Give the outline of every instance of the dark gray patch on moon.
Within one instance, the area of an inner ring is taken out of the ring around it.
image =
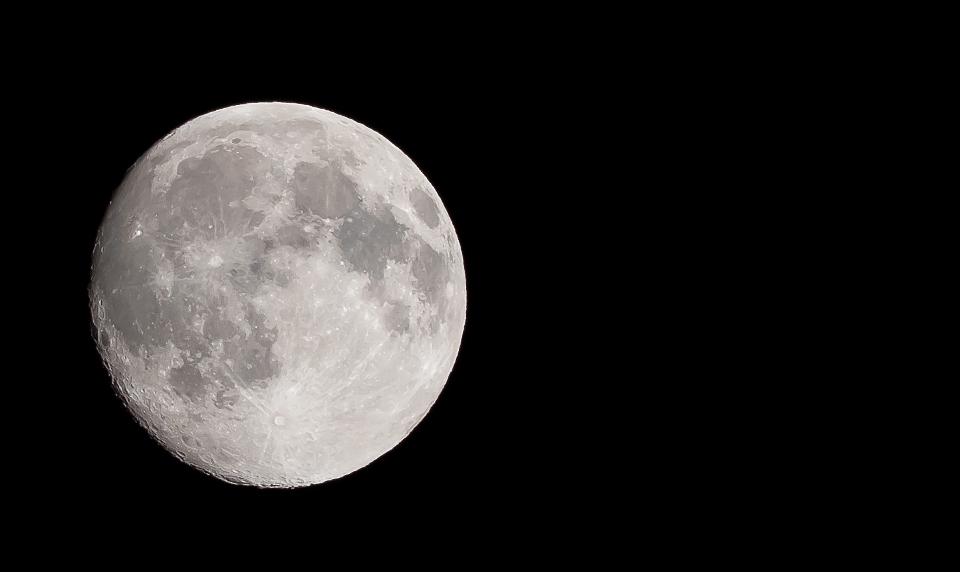
[[[231,393],[227,393],[227,391],[222,389],[217,391],[213,401],[215,407],[222,409],[232,409],[238,400],[238,395]]]
[[[440,213],[437,206],[428,194],[422,188],[418,187],[411,192],[411,202],[414,209],[417,214],[431,230],[439,225],[440,219]]]
[[[292,119],[282,121],[278,124],[271,124],[271,128],[282,137],[286,137],[287,133],[292,132],[304,135],[316,137],[326,138],[327,127],[321,122],[310,119]]]
[[[266,243],[263,239],[256,237],[248,237],[242,241],[238,249],[238,252],[244,261],[251,261],[256,259],[264,253],[266,247]]]
[[[359,203],[357,184],[333,164],[322,166],[312,163],[300,163],[295,170],[293,178],[293,185],[297,207],[324,218],[338,218],[353,210]]]
[[[359,158],[355,152],[351,149],[341,149],[340,154],[341,160],[343,164],[358,169],[364,166],[367,162]]]
[[[263,117],[259,118],[252,118],[237,125],[230,125],[212,132],[220,137],[224,137],[236,131],[249,131],[262,136],[269,136],[278,140],[300,139],[305,136],[315,137],[325,140],[327,129],[323,123],[310,119],[292,119],[278,120],[274,118]],[[297,137],[288,137],[287,133],[296,133]]]
[[[269,350],[273,344],[277,339],[278,331],[277,327],[269,328],[266,324],[266,316],[247,305],[246,314],[247,320],[253,331],[253,335],[257,341],[259,343]]]
[[[261,344],[255,337],[251,336],[247,338],[242,338],[225,346],[225,355],[234,362],[233,372],[239,381],[249,387],[253,386],[266,387],[268,379],[277,377],[280,372],[280,363],[271,350],[272,342],[266,345]]]
[[[239,330],[233,322],[223,316],[224,310],[220,309],[223,307],[223,301],[212,303],[209,310],[209,314],[204,321],[203,330],[204,334],[210,339],[215,340],[229,340],[238,334]]]
[[[190,362],[210,355],[210,349],[209,344],[205,339],[200,332],[195,331],[191,329],[183,329],[173,333],[173,344],[179,349],[186,354],[183,358],[185,362]],[[185,323],[180,325],[186,326]]]
[[[448,270],[444,258],[429,245],[423,243],[411,267],[411,272],[417,280],[418,290],[424,293],[430,303],[435,303],[444,296],[444,292],[448,276]]]
[[[391,331],[400,334],[408,331],[410,326],[410,307],[404,304],[396,303],[384,317],[386,327]]]
[[[417,281],[417,288],[424,296],[427,302],[436,306],[438,312],[430,322],[430,331],[435,332],[439,329],[440,325],[446,318],[446,312],[448,305],[448,300],[446,296],[446,286],[448,282],[450,271],[446,259],[430,246],[424,243],[417,254],[411,267],[411,273]]]
[[[113,324],[122,335],[129,351],[137,353],[140,346],[163,346],[170,342],[182,349],[188,348],[192,351],[203,350],[199,337],[191,332],[185,314],[189,314],[198,308],[198,301],[185,291],[175,282],[169,299],[161,300],[153,285],[155,268],[143,264],[132,273],[118,272],[121,280],[125,277],[136,276],[142,281],[135,285],[117,288],[114,294],[106,298],[104,303],[109,309]]]
[[[297,250],[309,249],[316,246],[315,238],[304,230],[302,225],[288,225],[277,230],[275,240],[267,241],[268,249],[272,249],[278,246],[289,246]]]
[[[341,226],[335,233],[341,247],[344,259],[350,266],[351,270],[367,273],[375,282],[383,279],[385,266],[388,260],[402,262],[407,260],[407,254],[404,248],[406,227],[397,221],[393,214],[382,207],[370,212],[361,207],[352,211],[344,220]]]
[[[177,168],[177,174],[163,200],[168,214],[160,217],[162,232],[178,233],[185,224],[201,237],[210,239],[230,233],[252,230],[264,219],[263,214],[244,208],[240,202],[250,194],[266,171],[266,158],[254,149],[246,147],[227,147],[221,144],[200,157],[187,158],[180,162]]]
[[[205,127],[202,135],[205,141],[220,139],[225,139],[238,130],[244,130],[244,126],[237,126],[228,121],[228,123],[214,127]],[[185,142],[180,145],[189,144],[189,142]]]
[[[260,289],[264,282],[264,274],[251,271],[250,266],[239,266],[229,269],[228,274],[229,280],[237,293],[252,296],[256,294]]]
[[[202,399],[206,392],[203,376],[199,369],[194,364],[184,364],[183,366],[171,370],[169,376],[170,384],[173,389],[182,396],[192,401],[197,402]]]
[[[102,260],[102,278],[99,286],[106,295],[103,299],[104,309],[107,315],[112,317],[112,321],[131,351],[159,332],[153,323],[160,310],[160,305],[156,295],[150,286],[153,280],[153,272],[136,261],[137,248],[120,249],[118,243],[104,248]]]

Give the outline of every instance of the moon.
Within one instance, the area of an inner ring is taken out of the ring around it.
[[[152,146],[131,168],[116,191],[96,236],[88,294],[97,346],[118,395],[137,422],[166,449],[186,463],[225,482],[267,488],[289,488],[323,483],[360,469],[396,446],[420,421],[436,401],[454,366],[465,326],[466,286],[461,247],[452,222],[434,187],[410,159],[378,133],[348,118],[307,105],[273,102],[233,106],[196,117]]]

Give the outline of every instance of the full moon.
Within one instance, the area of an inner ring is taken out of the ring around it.
[[[251,103],[218,110],[191,120],[155,144],[128,171],[107,209],[94,246],[89,296],[96,344],[121,399],[138,423],[166,449],[191,466],[229,483],[275,488],[307,486],[338,478],[360,469],[396,446],[424,418],[444,387],[458,353],[465,323],[466,287],[461,248],[450,218],[434,187],[407,156],[374,130],[329,111],[294,103]]]

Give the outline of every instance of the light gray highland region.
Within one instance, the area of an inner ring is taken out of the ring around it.
[[[320,483],[358,470],[394,447],[417,425],[437,399],[454,365],[465,324],[466,292],[462,253],[453,225],[433,186],[400,150],[374,131],[332,112],[290,103],[253,103],[218,110],[188,122],[149,149],[128,172],[108,208],[95,245],[89,296],[98,347],[119,395],[138,422],[169,451],[192,466],[228,482],[265,487],[295,487]]]

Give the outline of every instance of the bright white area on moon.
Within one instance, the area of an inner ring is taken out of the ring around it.
[[[290,103],[255,103],[218,110],[188,122],[149,149],[128,172],[107,210],[95,245],[89,294],[98,347],[120,396],[138,422],[169,451],[196,468],[228,482],[266,487],[301,487],[334,479],[363,467],[397,445],[425,415],[439,395],[453,367],[465,324],[466,292],[461,248],[450,219],[433,186],[400,150],[374,131],[332,112]]]

